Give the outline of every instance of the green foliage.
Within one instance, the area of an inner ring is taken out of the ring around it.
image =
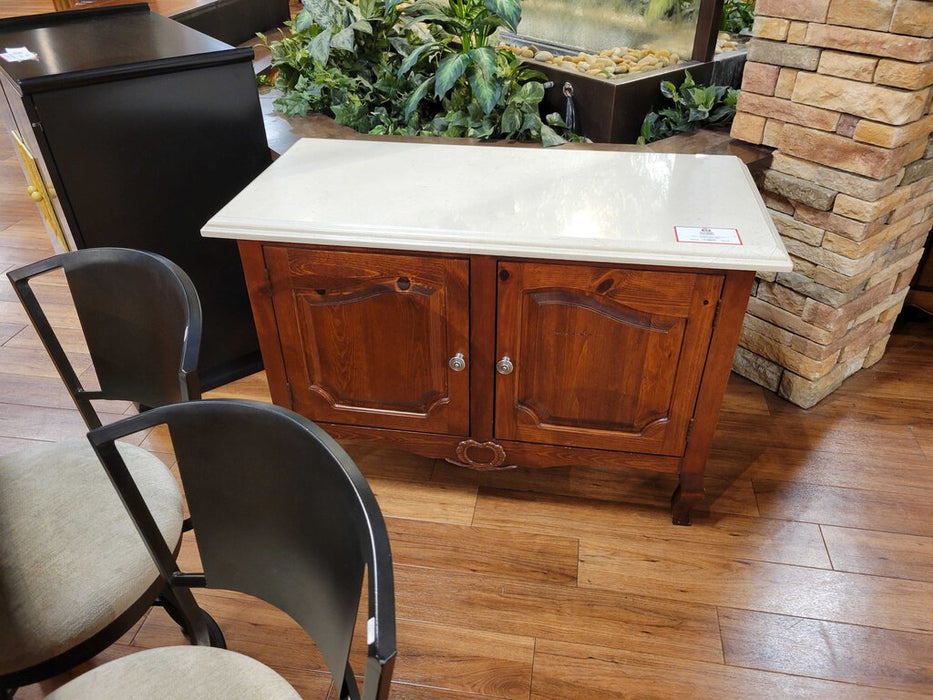
[[[739,91],[727,86],[709,86],[697,85],[689,71],[685,71],[685,80],[679,88],[669,81],[662,82],[660,88],[662,95],[671,102],[672,106],[648,113],[643,122],[637,143],[646,144],[681,133],[697,130],[703,126],[730,123],[735,114],[735,108]]]
[[[272,65],[278,72],[274,85],[283,92],[275,107],[289,115],[303,115],[313,111],[330,115],[339,123],[366,133],[459,136],[542,141],[547,145],[579,139],[557,118],[540,119],[539,108],[544,95],[543,74],[526,67],[513,54],[490,45],[495,32],[501,27],[515,31],[521,16],[520,0],[416,0],[408,5],[395,0],[303,0],[303,8],[288,25],[288,33],[276,42],[264,41],[272,55]]]
[[[754,0],[724,0],[720,22],[720,31],[725,31],[736,35],[744,30],[750,30],[754,22],[755,16],[755,4]]]

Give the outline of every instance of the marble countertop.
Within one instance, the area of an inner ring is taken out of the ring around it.
[[[598,262],[788,272],[793,266],[745,165],[737,157],[595,150],[583,148],[517,148],[438,143],[313,138],[300,140],[204,225],[204,236],[261,241]]]

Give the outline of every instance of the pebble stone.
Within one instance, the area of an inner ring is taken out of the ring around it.
[[[532,45],[522,46],[503,43],[499,45],[499,49],[505,49],[522,58],[529,59],[603,79],[617,79],[628,74],[648,72],[675,65],[684,61],[680,55],[667,49],[657,49],[647,45],[640,48],[617,46],[594,53],[581,52],[575,55],[563,55],[540,49]],[[717,39],[716,53],[735,51],[740,45],[727,32],[720,32]]]

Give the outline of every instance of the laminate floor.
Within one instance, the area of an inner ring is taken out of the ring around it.
[[[723,697],[893,698],[933,694],[933,320],[901,322],[881,363],[852,377],[838,392],[806,412],[734,375],[730,382],[709,467],[708,502],[691,527],[672,527],[667,510],[672,478],[621,469],[560,469],[479,474],[389,450],[348,445],[372,485],[387,518],[395,561],[399,656],[393,682],[395,698],[429,700]],[[0,284],[0,451],[83,434],[83,426],[4,277]],[[200,591],[198,597],[224,629],[230,646],[272,664],[308,698],[335,697],[318,653],[294,623],[262,603],[232,593]],[[52,251],[8,139],[0,137],[0,272],[48,256]],[[123,639],[87,666],[148,647],[185,641],[162,610],[151,610]],[[55,318],[77,363],[88,364],[60,285],[53,280],[42,288],[58,306]],[[269,400],[264,376],[260,373],[209,394]],[[173,460],[164,434],[140,435],[140,444]],[[17,699],[40,698],[64,678],[19,689]],[[183,559],[197,567],[195,543],[185,541]],[[114,403],[105,409],[113,419],[133,409]]]

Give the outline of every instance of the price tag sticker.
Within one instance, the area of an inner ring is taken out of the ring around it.
[[[8,62],[18,62],[30,60],[38,60],[38,55],[32,52],[25,47],[16,47],[12,48],[6,47],[3,53],[0,53],[0,58]]]
[[[693,227],[685,227],[675,226],[674,231],[677,242],[681,243],[685,242],[730,245],[742,245],[741,238],[737,229],[731,228]]]

